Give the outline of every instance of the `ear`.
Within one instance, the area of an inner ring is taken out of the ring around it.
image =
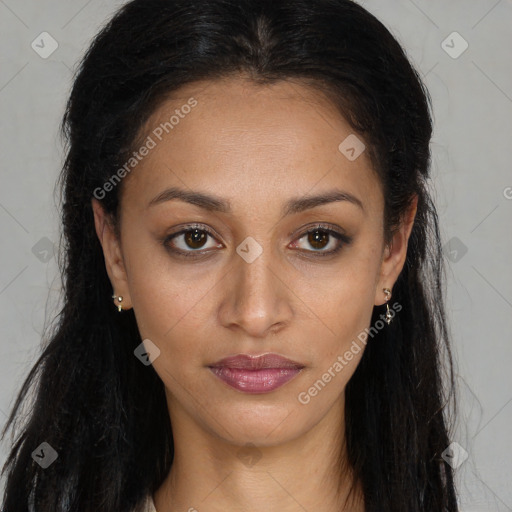
[[[124,309],[130,309],[132,306],[131,298],[129,292],[127,276],[121,249],[120,242],[115,234],[111,219],[97,199],[93,198],[91,202],[94,216],[95,227],[97,235],[102,247],[105,260],[106,269],[116,298],[112,299],[116,306],[121,304]],[[120,295],[122,298],[122,303],[117,300]]]
[[[386,245],[382,258],[380,275],[378,279],[375,297],[375,305],[381,305],[386,303],[386,297],[382,288],[387,288],[392,289],[399,275],[403,268],[406,258],[408,242],[412,229],[417,209],[418,196],[415,195],[408,209],[405,213],[400,224],[389,245]]]

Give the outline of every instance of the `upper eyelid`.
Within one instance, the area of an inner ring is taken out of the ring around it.
[[[211,228],[201,224],[195,223],[193,224],[187,225],[181,228],[177,231],[171,233],[166,236],[166,239],[171,239],[178,236],[195,229],[206,232],[209,235],[216,237],[221,237],[216,231]]]

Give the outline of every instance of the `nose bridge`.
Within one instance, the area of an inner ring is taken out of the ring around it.
[[[231,311],[228,322],[236,324],[253,336],[261,336],[270,329],[274,329],[286,321],[290,313],[289,304],[287,304],[285,287],[281,281],[276,275],[276,262],[272,260],[272,251],[269,246],[265,247],[249,236],[237,248],[237,253],[234,258],[233,278],[234,282],[232,288],[232,300]]]
[[[251,253],[255,253],[258,248],[251,246],[251,242],[241,243],[237,250],[239,257],[236,266],[235,272],[237,273],[237,294],[242,301],[247,302],[251,297],[260,301],[265,298],[269,298],[272,293],[275,289],[273,281],[274,275],[271,268],[270,250],[261,248],[260,254],[253,254],[251,259]],[[246,258],[239,254],[245,251]]]

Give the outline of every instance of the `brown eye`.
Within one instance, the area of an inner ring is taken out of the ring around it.
[[[178,256],[195,257],[203,256],[207,253],[211,253],[213,249],[221,248],[224,246],[220,243],[215,243],[216,239],[212,233],[206,228],[202,229],[198,227],[189,227],[171,235],[163,240],[163,245],[170,251]]]
[[[343,246],[351,243],[352,238],[344,234],[329,228],[320,225],[302,234],[296,241],[292,243],[292,247],[298,249],[304,253],[309,253],[313,256],[327,256],[332,255],[341,250]]]
[[[318,249],[322,249],[328,244],[329,240],[329,235],[326,231],[322,230],[317,230],[308,232],[308,242],[313,248]]]
[[[201,249],[206,241],[208,236],[205,232],[197,229],[184,232],[184,241],[190,248],[195,249]]]

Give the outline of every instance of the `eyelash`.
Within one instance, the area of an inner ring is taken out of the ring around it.
[[[330,236],[334,237],[338,242],[337,247],[329,251],[315,250],[298,250],[301,252],[311,253],[312,257],[324,257],[331,256],[339,252],[345,245],[349,245],[352,241],[352,238],[340,232],[329,227],[325,224],[318,224],[299,235],[295,240],[299,240],[311,233],[317,231],[321,231]],[[204,251],[196,250],[184,251],[171,247],[169,244],[173,239],[179,236],[195,230],[205,233],[212,238],[216,238],[215,234],[205,226],[196,224],[194,225],[186,226],[186,228],[181,230],[166,237],[162,242],[165,247],[180,257],[191,258],[200,258],[213,250],[211,249]]]

